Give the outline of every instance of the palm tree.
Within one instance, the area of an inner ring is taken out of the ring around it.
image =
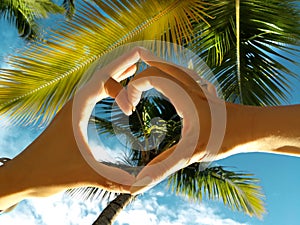
[[[0,15],[5,19],[14,25],[18,29],[19,35],[23,38],[27,40],[31,40],[40,37],[41,30],[37,20],[47,18],[51,14],[61,14],[66,13],[67,18],[71,18],[74,13],[75,9],[73,0],[64,0],[62,6],[57,5],[51,0],[38,1],[26,0],[10,1],[12,0],[2,0],[0,6]]]
[[[278,57],[285,61],[296,63],[280,52],[287,51],[293,53],[299,44],[300,30],[300,12],[293,1],[268,0],[263,2],[256,0],[233,1],[227,0],[200,1],[196,0],[178,1],[179,0],[159,1],[153,0],[128,2],[124,0],[112,1],[103,1],[99,0],[94,3],[85,2],[80,4],[77,11],[72,20],[63,23],[49,34],[47,41],[43,42],[37,42],[27,47],[18,55],[11,56],[8,62],[13,69],[1,69],[0,114],[7,116],[15,123],[39,123],[47,124],[55,114],[73,94],[82,76],[101,56],[123,44],[140,40],[164,40],[187,46],[203,58],[212,69],[220,85],[219,90],[223,93],[226,100],[245,104],[262,105],[277,104],[286,99],[289,88],[287,75],[294,75],[284,65],[280,63]],[[230,172],[211,170],[215,178],[234,177]],[[226,190],[233,190],[228,185]],[[181,187],[176,189],[184,191]]]
[[[194,26],[195,42],[189,47],[202,58],[203,58],[212,70],[215,77],[220,85],[220,89],[225,99],[232,102],[253,105],[277,105],[287,101],[287,94],[289,90],[288,78],[299,76],[285,66],[289,63],[299,64],[290,57],[297,54],[299,50],[300,28],[300,13],[299,6],[296,1],[290,0],[268,0],[264,1],[254,0],[237,0],[233,1],[229,0],[224,1],[211,1],[217,5],[207,12],[211,15],[215,15],[213,19],[208,19],[208,24],[201,22]]]
[[[243,1],[239,8],[231,1],[200,1],[196,0],[180,1],[172,0],[159,2],[155,0],[129,2],[121,0],[114,2],[116,3],[98,0],[95,4],[87,2],[81,3],[76,14],[72,20],[64,22],[51,32],[47,41],[35,43],[25,47],[22,52],[11,57],[7,63],[14,69],[2,69],[0,85],[3,87],[0,92],[0,114],[9,116],[16,123],[34,122],[38,123],[50,121],[52,117],[74,93],[80,79],[90,66],[105,54],[123,44],[140,40],[163,40],[185,45],[204,58],[213,71],[220,85],[219,89],[227,101],[241,102],[261,105],[276,104],[285,99],[289,89],[288,76],[294,75],[285,65],[280,63],[278,57],[288,62],[297,63],[279,52],[284,51],[293,52],[299,44],[300,29],[299,22],[299,11],[292,0],[281,1],[277,0],[268,0],[263,3],[253,0]],[[237,16],[236,9],[244,10],[243,15],[247,15],[244,20]],[[241,98],[241,91],[248,97]],[[22,113],[15,110],[22,107]]]
[[[89,121],[96,126],[99,134],[108,134],[115,136],[116,130],[127,136],[129,153],[127,153],[126,162],[133,166],[144,166],[153,158],[179,141],[181,133],[181,121],[174,108],[167,100],[156,97],[142,99],[134,114],[129,117],[130,124],[122,119],[122,112],[111,107],[113,100],[101,101],[96,108],[99,113]],[[202,201],[202,196],[206,196],[210,199],[222,199],[224,204],[230,206],[234,209],[246,212],[248,215],[261,217],[265,210],[262,202],[263,196],[261,189],[257,184],[258,180],[251,177],[251,174],[239,173],[225,170],[224,168],[219,166],[209,167],[203,163],[195,163],[177,172],[170,177],[168,183],[174,193],[178,194],[182,194],[194,200],[198,201]],[[93,224],[96,225],[105,225],[112,224],[119,214],[136,196],[128,194],[118,194],[105,208]],[[72,189],[66,192],[72,196],[78,195],[78,192],[84,192],[88,197],[92,198],[98,193],[102,191],[94,188],[78,189]],[[119,163],[117,166],[134,174],[138,174],[138,169],[127,167]],[[110,195],[114,193],[105,193]],[[130,129],[132,133],[128,132]]]
[[[183,43],[181,37],[190,35],[192,31],[192,22],[206,18],[205,9],[210,3],[195,0],[183,1],[158,1],[154,0],[129,2],[125,1],[103,1],[99,0],[94,3],[84,2],[77,7],[77,11],[72,20],[66,21],[49,33],[48,39],[42,42],[37,42],[25,48],[23,52],[19,55],[12,56],[8,63],[13,69],[4,69],[0,71],[2,79],[0,85],[4,87],[0,93],[0,114],[9,116],[15,123],[25,123],[34,121],[37,123],[50,121],[55,112],[59,110],[73,94],[83,74],[106,53],[124,44],[140,40],[159,40],[172,41],[179,44]],[[17,91],[14,87],[19,87],[20,83],[15,81],[21,79],[22,87],[27,87]],[[22,114],[16,114],[15,109],[20,107],[24,110]]]

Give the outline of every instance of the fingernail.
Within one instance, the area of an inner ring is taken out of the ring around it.
[[[130,110],[128,110],[124,111],[126,110],[123,111],[126,116],[128,116],[132,115],[132,111]]]

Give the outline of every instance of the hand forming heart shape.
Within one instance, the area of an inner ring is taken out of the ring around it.
[[[218,108],[218,123],[224,124],[224,118],[219,118],[225,110],[224,103],[217,96],[214,86],[208,82],[203,80],[193,71],[166,61],[153,55],[150,51],[141,47],[136,47],[131,50],[105,67],[96,72],[89,81],[75,96],[73,104],[73,125],[75,137],[79,148],[84,158],[93,169],[99,174],[112,182],[112,186],[115,184],[123,184],[126,186],[131,186],[130,192],[135,194],[146,190],[176,171],[202,159],[209,155],[213,155],[217,152],[220,142],[211,141],[211,131],[216,122],[212,110]],[[178,114],[182,117],[183,121],[182,137],[178,144],[167,150],[155,158],[146,166],[140,172],[132,183],[132,176],[120,169],[114,168],[112,173],[112,168],[96,161],[91,154],[87,141],[87,133],[86,129],[89,117],[95,104],[102,99],[108,96],[114,97],[119,106],[126,115],[130,115],[133,108],[137,105],[140,100],[142,92],[151,88],[155,88],[167,97],[174,106]],[[152,67],[145,70],[136,76],[131,81],[125,90],[118,82],[134,74],[136,70],[136,64],[140,59]],[[209,154],[205,151],[210,147]],[[219,137],[223,135],[221,130]],[[202,82],[199,86],[199,80]]]
[[[2,185],[1,194],[0,209],[8,208],[25,198],[48,196],[67,189],[85,186],[95,186],[109,191],[135,194],[148,189],[172,173],[194,162],[201,160],[205,157],[218,155],[218,150],[221,145],[225,130],[225,103],[216,97],[214,88],[209,82],[202,86],[196,82],[202,79],[193,71],[165,61],[155,56],[149,51],[143,48],[135,47],[103,68],[96,71],[86,84],[75,93],[74,97],[68,101],[38,138],[33,142],[20,154],[1,167],[0,175],[6,182]],[[152,86],[169,98],[183,121],[182,137],[178,144],[163,152],[146,165],[136,177],[121,169],[109,166],[95,160],[91,152],[87,137],[87,126],[92,111],[96,103],[102,99],[111,96],[116,97],[116,101],[125,114],[129,115],[140,100],[141,93]],[[118,82],[133,75],[136,70],[135,64],[141,59],[151,67],[138,75],[128,84],[127,90],[123,89]]]

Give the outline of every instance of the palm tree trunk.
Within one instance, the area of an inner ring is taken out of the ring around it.
[[[114,200],[109,203],[99,216],[95,221],[93,224],[94,225],[111,225],[116,218],[123,209],[124,208],[128,205],[135,196],[130,194],[119,194]]]

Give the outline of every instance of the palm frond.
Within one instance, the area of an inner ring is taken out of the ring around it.
[[[151,150],[156,152],[156,155],[175,144],[179,141],[181,134],[181,122],[180,118],[176,113],[175,109],[168,100],[158,97],[152,97],[148,97],[142,98],[141,102],[137,105],[135,112],[127,119],[126,118],[121,110],[117,107],[113,107],[114,103],[114,99],[106,99],[99,102],[95,108],[95,115],[92,116],[89,123],[96,128],[98,135],[108,134],[115,138],[118,134],[122,135],[122,140],[126,140],[126,149],[134,153],[131,158],[131,161],[136,161],[135,165],[137,165],[140,158],[141,151],[146,151]]]
[[[51,14],[55,14],[59,13],[60,14],[64,12],[63,8],[57,5],[50,0],[33,1],[31,0],[2,0],[0,6],[0,16],[7,20],[11,23],[15,25],[19,32],[20,36],[26,39],[38,38],[39,28],[37,20],[43,18],[47,18]]]
[[[92,200],[90,201],[97,200],[102,200],[106,199],[108,203],[111,199],[112,199],[116,197],[118,194],[119,193],[110,192],[99,188],[93,187],[82,187],[78,188],[75,188],[66,190],[65,193],[66,195],[71,197],[74,198],[82,200]]]
[[[168,184],[176,194],[181,194],[197,201],[201,201],[205,197],[212,200],[222,200],[224,204],[229,206],[233,209],[244,212],[251,216],[256,216],[260,218],[265,211],[263,202],[264,196],[261,191],[261,189],[258,185],[258,180],[254,178],[252,174],[229,171],[220,166],[214,167],[204,167],[205,169],[201,169],[201,163],[195,163],[177,172],[169,177]]]
[[[74,0],[64,0],[62,4],[62,5],[65,9],[66,10],[65,14],[67,18],[67,19],[71,19],[73,16],[75,12],[75,4]]]
[[[124,145],[124,147],[129,148],[131,147],[132,149],[139,150],[143,150],[143,145],[141,144],[136,136],[132,134],[128,126],[124,126],[124,124],[112,124],[112,122],[106,119],[99,117],[91,117],[90,121],[96,129],[96,131],[100,136],[104,134],[108,134],[112,137],[116,137],[118,134],[122,134],[122,139],[126,139],[126,142],[129,144]]]
[[[106,134],[116,138],[116,134],[121,133],[128,143],[127,147],[129,151],[124,153],[124,158],[121,158],[117,164],[108,162],[102,162],[108,165],[118,167],[136,176],[142,167],[146,164],[154,157],[161,152],[167,149],[179,141],[181,134],[181,122],[178,117],[174,108],[167,100],[156,97],[145,98],[137,105],[136,110],[130,117],[129,121],[121,120],[124,118],[121,110],[117,107],[113,107],[114,103],[114,100],[109,98],[103,100],[97,104],[94,115],[90,118],[90,124],[94,126],[100,136]],[[84,187],[68,190],[67,194],[73,197],[78,197],[90,199],[102,197],[104,193],[109,194],[101,190],[97,191],[97,188]],[[151,119],[160,116],[167,120],[163,123],[157,124],[152,124]],[[148,112],[148,116],[138,119],[139,117]],[[152,140],[144,141],[148,138],[151,136]],[[159,138],[163,133],[163,141]]]
[[[200,21],[205,15],[205,4],[201,1],[194,0],[182,1],[177,0],[169,1],[157,1],[153,0],[141,1],[98,1],[94,4],[87,2],[79,6],[77,11],[72,20],[64,22],[54,31],[50,33],[47,42],[41,42],[27,47],[20,55],[11,57],[8,63],[13,69],[1,69],[0,74],[0,88],[0,114],[10,116],[15,123],[38,121],[49,122],[55,111],[59,110],[62,106],[73,94],[81,77],[90,68],[91,74],[97,66],[97,60],[112,50],[123,44],[139,40],[163,40],[181,43],[182,37],[191,37],[192,21]],[[111,60],[121,53],[116,51]]]
[[[297,60],[289,55],[297,53],[300,42],[300,11],[295,2],[291,0],[284,1],[276,0],[261,1],[257,0],[246,0],[240,1],[240,20],[236,21],[236,12],[235,1],[221,1],[217,0],[211,2],[215,4],[207,12],[216,17],[208,20],[210,27],[204,23],[200,23],[195,26],[195,36],[194,43],[190,48],[202,57],[213,71],[221,89],[221,91],[225,99],[233,102],[254,105],[275,105],[287,100],[287,94],[290,89],[288,81],[290,77],[295,77],[298,75],[287,68],[288,63],[298,63]],[[237,21],[240,26],[239,41],[237,34]]]

